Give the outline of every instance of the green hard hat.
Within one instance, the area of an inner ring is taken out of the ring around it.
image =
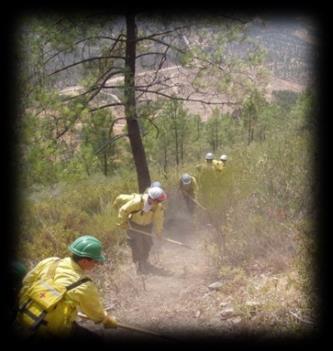
[[[105,261],[105,257],[101,254],[102,249],[102,245],[100,241],[94,237],[89,235],[85,235],[76,239],[68,248],[72,253],[80,257],[88,257],[92,259],[100,262],[104,262]]]

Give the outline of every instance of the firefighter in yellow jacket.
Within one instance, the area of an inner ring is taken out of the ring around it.
[[[128,243],[131,249],[133,262],[136,264],[137,272],[141,274],[148,273],[152,266],[148,261],[149,253],[153,243],[152,238],[135,230],[151,233],[153,229],[157,237],[161,237],[164,223],[164,209],[161,203],[166,200],[167,196],[163,189],[159,187],[150,187],[145,194],[135,194],[135,196],[120,207],[118,212],[119,226],[124,229],[127,229],[128,239]],[[128,195],[121,195],[117,198],[124,198]]]
[[[220,160],[216,160],[212,161],[215,162],[215,166],[216,170],[222,172],[227,161],[227,155],[223,154],[222,156],[221,154]]]
[[[216,171],[218,172],[222,170],[223,166],[222,162],[218,161],[220,160],[215,160],[214,157],[213,153],[209,152],[208,152],[205,157],[206,162],[203,164],[197,165],[196,168],[199,173],[202,172],[206,172],[212,170],[212,171]]]
[[[112,208],[119,210],[120,207],[126,203],[131,200],[135,197],[139,195],[138,193],[133,193],[131,194],[122,194],[117,196],[114,200],[112,204]],[[151,183],[150,187],[147,188],[144,193],[148,193],[148,189],[152,187],[158,187],[162,189],[163,189],[160,182],[156,181],[155,181]]]
[[[19,296],[19,311],[17,317],[17,323],[20,329],[23,333],[30,332],[37,336],[52,337],[81,336],[79,337],[92,336],[92,332],[78,325],[75,321],[77,316],[78,308],[92,320],[96,323],[100,323],[107,328],[117,328],[117,321],[104,310],[101,297],[96,287],[89,277],[85,273],[95,268],[98,264],[104,262],[105,258],[102,254],[102,246],[100,241],[94,237],[89,235],[85,235],[76,239],[68,248],[72,255],[61,259],[56,257],[47,258],[38,263],[24,278],[23,283]],[[57,304],[55,308],[46,313],[43,319],[37,320],[36,316],[29,310],[29,306],[32,306],[30,297],[32,288],[37,281],[47,286],[46,282],[51,276],[53,281],[59,285],[67,288],[67,291],[64,296]],[[72,286],[71,289],[67,287]]]
[[[180,177],[179,184],[179,190],[182,194],[186,203],[188,209],[191,215],[193,214],[195,206],[195,202],[197,195],[198,187],[197,182],[195,177],[190,175],[186,173],[185,173]]]
[[[112,207],[117,210],[126,203],[138,196],[141,195],[137,193],[133,193],[131,194],[121,194],[117,196],[114,200],[112,204]]]
[[[222,154],[220,158],[220,160],[223,164],[223,167],[226,165],[227,161],[228,158],[226,154]]]

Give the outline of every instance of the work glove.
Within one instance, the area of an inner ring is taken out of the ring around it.
[[[127,227],[129,227],[127,222],[123,223],[118,224],[119,228],[126,230],[129,228]]]
[[[103,323],[104,328],[117,328],[118,326],[117,322],[115,318],[109,315],[107,315],[103,321],[102,323]]]

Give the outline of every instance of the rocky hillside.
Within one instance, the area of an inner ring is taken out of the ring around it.
[[[268,19],[257,19],[247,25],[248,36],[266,50],[266,66],[272,74],[266,88],[266,98],[271,101],[273,91],[288,90],[299,93],[305,89],[311,82],[315,60],[317,40],[314,26],[308,19],[298,18],[273,18]],[[200,115],[203,120],[207,120],[216,106],[214,102],[229,101],[222,93],[218,93],[214,88],[210,89],[208,94],[202,94],[192,88],[190,83],[194,79],[196,72],[190,69],[186,69],[173,59],[170,58],[170,62],[166,62],[159,71],[137,68],[136,85],[148,86],[154,81],[154,90],[158,90],[162,94],[190,97],[192,101],[208,100],[213,105],[204,105],[199,102],[185,102],[185,106],[191,113]],[[119,103],[122,99],[124,79],[121,74],[107,81],[107,86],[120,86],[116,89],[101,89],[97,104]],[[81,93],[83,88],[78,85],[73,85],[60,90],[62,95],[75,95]],[[115,117],[124,117],[124,111],[123,106],[116,106],[111,109]],[[241,54],[246,50],[243,43],[231,47],[232,52]],[[155,100],[157,96],[150,93],[140,93],[140,100]],[[235,106],[223,105],[223,111],[232,113]],[[116,128],[119,132],[125,124],[122,119]],[[185,44],[189,45],[191,38],[183,37]],[[215,77],[210,77],[208,81],[212,81]]]
[[[290,82],[296,83],[303,86],[309,83],[317,60],[318,34],[314,25],[308,18],[289,18],[278,17],[262,20],[258,19],[251,24],[248,29],[249,35],[261,45],[267,51],[267,63],[276,78]]]

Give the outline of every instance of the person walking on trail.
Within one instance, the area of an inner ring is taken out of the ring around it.
[[[186,173],[185,173],[180,177],[179,182],[179,190],[182,194],[185,201],[188,209],[191,215],[193,215],[195,206],[195,201],[197,196],[198,186],[197,182],[195,177],[190,175]]]
[[[161,238],[164,224],[164,209],[161,203],[166,200],[167,196],[163,189],[159,187],[149,187],[146,193],[137,195],[120,207],[118,212],[119,226],[120,227],[127,230],[128,242],[132,252],[132,257],[133,261],[136,265],[137,273],[142,274],[148,273],[154,268],[148,261],[150,250],[153,244],[152,238],[135,230],[151,233],[153,228],[157,238]]]
[[[224,168],[225,164],[227,160],[227,155],[223,154],[223,156],[222,154],[219,160],[215,160],[213,161],[216,169],[217,171],[222,172]]]
[[[101,297],[94,283],[86,274],[105,261],[105,257],[102,254],[102,243],[94,237],[89,235],[85,235],[76,239],[68,248],[71,255],[65,258],[51,257],[41,261],[25,276],[19,296],[19,308],[16,323],[18,327],[16,332],[26,336],[39,337],[67,337],[98,338],[98,335],[79,325],[75,321],[79,309],[90,319],[96,323],[100,323],[106,328],[117,328],[117,320],[104,310]]]
[[[206,168],[211,169],[209,168],[214,168],[214,158],[213,154],[214,153],[208,152],[205,157],[206,162],[205,167]]]
[[[227,162],[228,157],[227,156],[226,154],[222,154],[220,158],[220,162],[222,163],[222,169],[223,169]]]
[[[206,162],[197,166],[196,167],[197,171],[201,172],[204,171],[211,171],[209,170],[217,171],[221,171],[221,167],[220,162],[219,160],[215,160],[214,157],[213,153],[209,152],[208,152],[205,157]]]
[[[223,163],[223,165],[225,165],[227,161],[228,158],[227,155],[223,154],[224,155],[221,155],[220,159]]]
[[[222,154],[219,160],[215,160],[213,161],[214,163],[215,169],[220,172],[222,172],[227,161],[227,155],[223,154],[223,156]]]

